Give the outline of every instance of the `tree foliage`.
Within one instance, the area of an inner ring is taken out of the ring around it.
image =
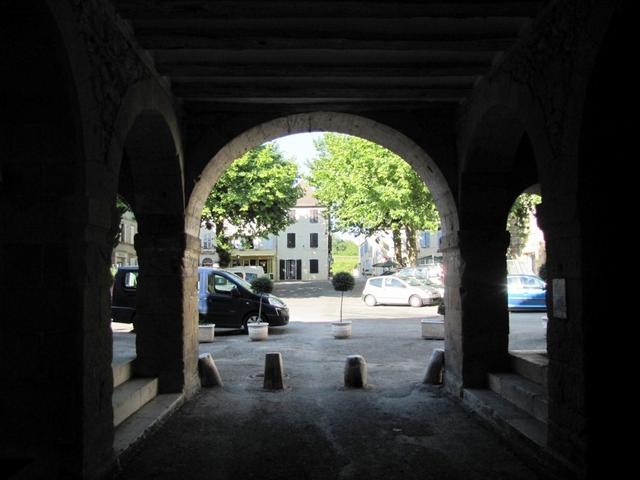
[[[535,212],[535,206],[541,203],[541,196],[534,194],[524,193],[519,195],[512,206],[507,219],[507,229],[511,235],[510,244],[507,253],[507,258],[516,258],[520,256],[525,245],[530,231],[530,215]]]
[[[122,216],[127,212],[132,210],[130,206],[122,196],[118,194],[116,197],[116,204],[112,213],[112,224],[110,230],[110,234],[112,238],[112,248],[116,248],[120,241],[120,227],[122,220]]]
[[[391,229],[396,249],[396,260],[402,264],[401,230],[407,234],[407,244],[415,245],[417,231],[422,230],[436,230],[440,222],[432,196],[414,170],[398,156],[381,146],[360,138],[340,134],[328,133],[315,142],[319,155],[310,165],[310,184],[316,187],[315,195],[321,203],[327,207],[333,223],[333,231],[343,231],[367,235]],[[415,255],[415,249],[410,254]]]
[[[231,249],[231,240],[238,239],[250,248],[255,238],[265,238],[270,234],[276,234],[290,224],[288,213],[303,193],[302,188],[296,184],[298,177],[298,168],[295,162],[286,160],[275,144],[265,144],[251,150],[233,163],[217,182],[206,201],[202,214],[202,220],[206,228],[216,228],[216,248],[219,255]],[[234,226],[235,233],[225,233],[225,227]]]
[[[336,237],[332,239],[332,252],[334,255],[347,256],[359,256],[359,249],[357,244],[350,240],[347,240]]]

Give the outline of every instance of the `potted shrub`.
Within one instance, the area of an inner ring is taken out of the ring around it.
[[[267,338],[268,334],[268,323],[262,321],[261,313],[263,300],[265,302],[265,295],[271,293],[274,287],[273,282],[269,277],[263,276],[255,278],[251,283],[252,289],[261,297],[260,299],[258,316],[256,318],[257,321],[248,322],[247,325],[249,337],[252,340],[262,340]]]
[[[342,315],[343,305],[343,300],[344,292],[353,290],[355,284],[354,277],[350,274],[346,272],[338,272],[333,276],[332,281],[333,288],[341,293],[340,310],[340,322],[332,322],[332,331],[335,338],[347,338],[351,336],[351,321],[343,321]]]

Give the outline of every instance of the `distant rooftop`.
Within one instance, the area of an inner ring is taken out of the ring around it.
[[[314,195],[313,189],[305,183],[301,183],[301,185],[304,190],[304,195],[296,202],[296,207],[319,207],[320,205],[317,199]]]

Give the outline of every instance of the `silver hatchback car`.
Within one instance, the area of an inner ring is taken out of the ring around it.
[[[395,276],[379,276],[368,279],[362,294],[362,298],[365,303],[370,306],[374,306],[379,304],[392,305],[410,305],[413,307],[419,307],[427,305],[439,304],[442,300],[442,294],[438,288],[429,285],[416,279],[402,279]]]

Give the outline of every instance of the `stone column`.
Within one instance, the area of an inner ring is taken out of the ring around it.
[[[509,322],[505,284],[506,274],[505,252],[509,242],[509,234],[504,230],[475,230],[457,231],[457,248],[454,239],[445,239],[446,243],[443,248],[447,271],[447,298],[445,322],[446,354],[445,366],[446,372],[445,381],[448,389],[455,394],[459,394],[462,388],[481,388],[486,386],[488,372],[505,368],[508,364],[508,344]]]
[[[137,375],[159,377],[159,392],[184,392],[190,395],[198,388],[197,362],[198,358],[197,321],[197,265],[200,246],[199,239],[183,234],[148,234],[140,233],[134,238],[140,266],[138,283],[137,311],[135,320],[137,357],[135,369]]]

